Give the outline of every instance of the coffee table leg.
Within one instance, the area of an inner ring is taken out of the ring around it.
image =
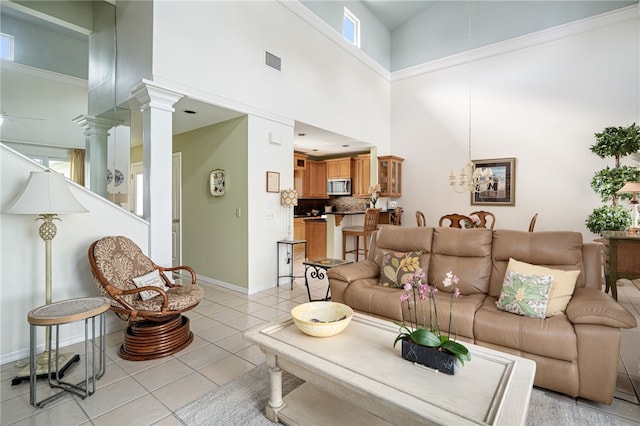
[[[274,422],[278,422],[278,413],[284,406],[284,402],[282,398],[282,371],[276,364],[275,354],[267,354],[266,358],[266,362],[269,367],[270,389],[270,395],[267,407],[266,406],[265,414],[268,419]]]

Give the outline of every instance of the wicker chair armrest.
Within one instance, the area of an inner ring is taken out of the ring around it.
[[[118,292],[122,295],[137,294],[143,291],[148,290],[156,291],[162,294],[163,298],[162,311],[166,311],[168,304],[168,298],[167,294],[164,290],[159,287],[153,286],[145,286],[137,288],[126,290],[121,290]],[[118,302],[124,305],[133,310],[137,310],[135,308],[125,301],[119,296],[117,296]]]
[[[185,270],[189,272],[191,276],[191,284],[196,284],[197,277],[195,272],[191,267],[183,265],[172,267],[162,267],[158,265],[155,265],[156,269],[157,268],[161,271],[168,271]]]

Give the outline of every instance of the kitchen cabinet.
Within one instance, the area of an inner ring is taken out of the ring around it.
[[[327,194],[327,184],[326,163],[323,161],[317,161],[307,160],[306,165],[305,177],[304,198],[329,198]]]
[[[331,159],[325,160],[326,165],[327,169],[327,179],[335,179],[352,178],[352,158],[338,158],[336,159]]]
[[[327,255],[327,222],[324,220],[305,220],[305,234],[307,242],[307,258],[310,260],[325,258]]]
[[[294,188],[299,198],[305,198],[306,174],[307,174],[306,170],[307,156],[303,154],[297,153],[294,152]]]
[[[294,239],[297,240],[304,240],[305,238],[305,225],[304,218],[302,217],[297,217],[295,218],[294,219]]]
[[[371,158],[370,154],[363,154],[355,156],[354,163],[352,181],[352,196],[356,198],[369,198],[370,196],[369,192],[370,182],[371,164],[370,166]]]
[[[402,163],[404,159],[394,156],[380,156],[378,159],[378,182],[380,185],[381,190],[378,196],[396,198],[401,197],[402,193],[401,185],[402,175]]]

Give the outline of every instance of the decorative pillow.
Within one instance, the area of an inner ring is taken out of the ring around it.
[[[567,306],[573,294],[580,271],[576,270],[564,271],[526,263],[511,258],[506,271],[514,271],[522,274],[545,275],[552,275],[552,280],[549,301],[547,307],[546,317],[556,316],[564,314]]]
[[[549,275],[542,276],[521,274],[513,271],[507,271],[500,296],[497,302],[498,309],[513,313],[520,315],[544,319],[546,315],[547,306],[549,298],[552,277]]]
[[[401,288],[405,285],[407,276],[411,276],[415,273],[416,269],[420,267],[420,260],[421,252],[389,252],[384,254],[382,264],[379,284],[386,287]]]
[[[153,286],[162,288],[164,290],[168,289],[159,274],[159,270],[156,269],[151,272],[147,274],[133,279],[135,284],[138,288],[146,286]],[[140,293],[141,298],[145,301],[160,295],[158,291],[146,290]]]

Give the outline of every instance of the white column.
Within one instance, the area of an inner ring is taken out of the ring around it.
[[[171,266],[172,262],[172,198],[172,115],[174,111],[173,106],[183,95],[154,86],[150,81],[145,81],[131,92],[141,104],[141,109],[143,117],[142,133],[143,147],[143,200],[144,216],[150,223],[149,236],[149,257],[157,264],[164,266]]]
[[[107,196],[108,143],[109,129],[114,125],[114,121],[81,115],[72,120],[83,128],[85,137],[85,186],[93,192],[106,198]]]

